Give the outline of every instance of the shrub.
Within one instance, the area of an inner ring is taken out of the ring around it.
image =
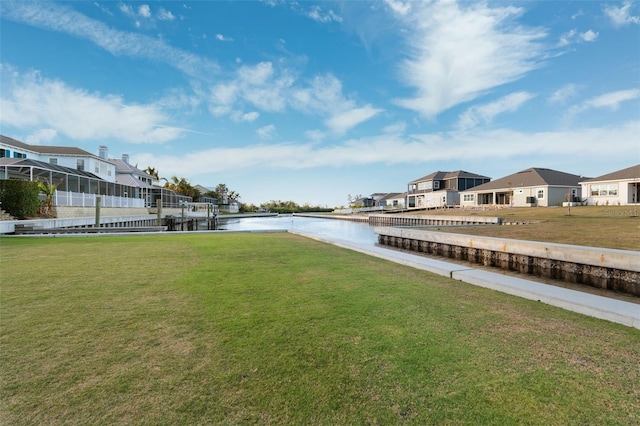
[[[35,217],[37,214],[37,210],[40,203],[39,198],[39,188],[36,182],[11,179],[8,180],[0,180],[0,201],[2,209],[13,216],[18,218]]]

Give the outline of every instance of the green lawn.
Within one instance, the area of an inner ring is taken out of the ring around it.
[[[0,239],[0,423],[5,424],[433,424],[577,424],[640,424],[640,331],[458,282],[294,235],[266,234],[168,235],[113,237]]]

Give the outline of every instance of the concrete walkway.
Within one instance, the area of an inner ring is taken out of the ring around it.
[[[475,285],[495,290],[527,299],[534,300],[571,311],[640,329],[640,304],[632,303],[569,289],[527,280],[511,276],[429,258],[405,252],[373,245],[323,237],[294,230],[288,230],[292,233],[317,240],[418,269],[427,271]]]

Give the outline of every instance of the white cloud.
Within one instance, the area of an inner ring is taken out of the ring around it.
[[[276,129],[275,125],[271,124],[270,125],[264,126],[256,130],[256,134],[263,140],[270,139],[275,135]]]
[[[241,120],[239,121],[251,122],[255,121],[261,115],[257,112],[253,111],[254,112],[244,113],[241,116]]]
[[[401,134],[405,132],[406,128],[406,122],[402,121],[403,122],[398,122],[384,127],[382,132],[389,134]]]
[[[540,66],[543,50],[540,40],[546,36],[546,32],[538,28],[526,28],[515,24],[513,20],[522,14],[522,9],[509,6],[490,8],[486,2],[472,2],[461,5],[451,2],[411,3],[412,13],[399,17],[409,29],[407,41],[413,51],[401,65],[401,73],[405,84],[417,88],[416,97],[396,100],[399,105],[417,111],[427,118],[432,118],[455,105],[472,100],[495,87],[514,81]]]
[[[567,112],[567,116],[570,118],[585,111],[596,108],[601,108],[608,109],[612,111],[616,111],[620,108],[620,104],[624,102],[640,98],[640,89],[631,89],[627,90],[624,90],[607,93],[587,100],[581,104],[572,106]]]
[[[25,138],[25,142],[32,145],[42,145],[55,139],[58,134],[58,130],[47,128],[49,129],[40,129],[29,135]]]
[[[171,12],[163,8],[160,8],[157,13],[156,15],[158,20],[165,21],[172,21],[176,18],[175,17]]]
[[[385,3],[396,13],[402,16],[404,16],[408,14],[411,10],[411,3],[409,2],[405,2],[393,0],[385,0]]]
[[[564,103],[568,100],[575,97],[577,93],[579,87],[574,84],[568,84],[553,92],[547,99],[548,102],[556,104],[560,104]]]
[[[335,115],[328,119],[326,122],[327,127],[335,134],[343,134],[352,128],[363,122],[368,120],[382,111],[382,110],[374,108],[370,105],[366,105],[365,107],[352,109]]]
[[[114,55],[123,55],[165,63],[191,76],[208,78],[219,70],[217,64],[193,54],[173,47],[158,39],[139,34],[120,31],[110,28],[101,22],[90,18],[62,4],[52,3],[0,1],[0,14],[6,19],[54,31],[62,32],[79,38],[88,40],[101,47]],[[121,4],[120,9],[125,13],[133,12],[129,6]]]
[[[324,23],[335,22],[342,22],[342,18],[339,16],[331,9],[327,12],[323,12],[320,6],[315,5],[311,7],[311,9],[305,14],[310,18],[318,22]]]
[[[588,42],[592,42],[596,40],[599,34],[600,33],[595,32],[591,30],[589,30],[585,32],[580,34],[580,36],[584,41]]]
[[[234,39],[230,37],[225,37],[224,35],[220,34],[216,34],[216,39],[218,39],[220,41],[234,41]]]
[[[572,43],[575,39],[577,33],[577,29],[573,29],[568,32],[561,35],[558,43],[558,47],[563,47],[568,45]]]
[[[283,111],[289,106],[304,113],[315,114],[326,117],[325,123],[332,133],[340,135],[382,111],[369,105],[357,107],[355,101],[345,98],[342,92],[342,83],[333,75],[315,76],[306,87],[294,86],[295,79],[287,70],[277,70],[271,62],[263,62],[252,66],[244,65],[239,68],[234,79],[218,84],[211,89],[210,104],[210,111],[216,115],[237,114],[238,105],[249,104],[264,111],[277,112]]]
[[[119,5],[118,6],[122,13],[123,13],[128,16],[134,16],[134,12],[132,7],[123,3],[119,3]]]
[[[560,156],[575,155],[579,150],[582,160],[590,158],[600,163],[626,156],[630,158],[637,155],[637,136],[640,132],[640,121],[632,121],[616,127],[588,128],[566,131],[555,131],[532,133],[524,133],[504,129],[412,135],[408,138],[389,134],[358,139],[345,140],[340,145],[320,146],[316,143],[287,143],[271,145],[253,145],[240,148],[219,148],[189,153],[180,157],[146,154],[136,156],[135,161],[144,164],[153,164],[166,173],[194,177],[194,171],[199,170],[205,173],[244,169],[266,168],[286,170],[373,164],[397,165],[402,164],[421,164],[427,159],[432,162],[445,161],[476,161],[504,159],[515,162],[529,161],[532,157],[541,155],[550,158]],[[603,150],[612,140],[616,140],[616,150]]]
[[[583,33],[579,33],[576,29],[573,29],[568,32],[561,35],[558,43],[558,47],[563,47],[569,45],[573,43],[586,42],[594,42],[600,34],[590,29]]]
[[[35,138],[51,135],[55,132],[76,140],[115,138],[133,143],[164,142],[178,138],[184,131],[167,125],[168,119],[157,105],[127,104],[121,97],[112,95],[105,96],[70,87],[59,81],[42,78],[39,73],[33,72],[23,75],[8,67],[2,66],[2,94],[0,100],[1,117],[0,122],[4,126],[13,127],[32,132]]]
[[[324,132],[320,130],[316,129],[314,130],[310,130],[305,132],[304,134],[306,138],[310,140],[315,142],[319,142],[321,141],[327,136],[325,132]]]
[[[144,18],[150,18],[151,16],[151,9],[148,4],[143,4],[138,7],[138,15],[142,16]]]
[[[630,10],[633,2],[626,0],[623,5],[619,7],[613,6],[608,6],[608,5],[604,7],[604,12],[610,19],[614,26],[619,27],[624,26],[630,24],[640,24],[640,16],[635,16],[631,15]]]
[[[496,116],[503,113],[516,111],[526,102],[536,96],[527,92],[515,92],[493,102],[486,104],[473,106],[460,115],[459,119],[458,126],[466,129],[474,127],[482,123],[487,124],[491,123]]]
[[[607,93],[603,95],[595,97],[586,101],[584,105],[589,108],[607,108],[614,111],[619,109],[620,103],[630,100],[637,99],[640,97],[640,89],[630,89]]]
[[[149,5],[143,4],[144,5],[140,5],[138,9],[138,15],[143,17],[147,18],[151,17],[151,11]]]

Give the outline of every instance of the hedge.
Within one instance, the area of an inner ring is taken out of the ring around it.
[[[40,204],[39,197],[39,188],[36,182],[12,179],[7,180],[0,180],[0,207],[5,211],[17,218],[36,217],[38,208]]]

